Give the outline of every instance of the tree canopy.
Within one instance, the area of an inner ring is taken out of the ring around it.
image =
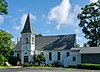
[[[41,32],[40,34],[35,34],[36,37],[41,37],[42,36]]]
[[[0,0],[0,15],[4,14],[8,14],[8,8],[7,10],[8,5],[6,1],[4,0]]]
[[[100,45],[100,0],[97,1],[99,2],[88,4],[90,5],[87,5],[83,8],[81,8],[82,11],[79,15],[78,13],[78,17],[77,15],[78,19],[80,19],[80,21],[79,25],[82,29],[83,33],[85,34],[85,38],[88,39],[87,45],[88,44],[90,46],[98,46],[99,43]]]
[[[0,30],[0,54],[2,54],[6,59],[10,58],[8,57],[12,55],[12,53],[14,46],[15,46],[13,41],[11,40],[13,36],[9,33],[3,30]]]
[[[34,62],[38,63],[39,66],[41,64],[39,63],[45,62],[45,57],[43,53],[39,54],[38,55],[36,54],[35,53],[33,57],[34,61]]]
[[[76,44],[75,47],[79,48],[81,46],[78,44]]]

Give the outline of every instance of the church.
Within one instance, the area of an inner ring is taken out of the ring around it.
[[[14,49],[14,55],[15,57],[19,57],[21,61],[21,64],[27,63],[34,62],[33,57],[34,54],[38,54],[42,53],[44,54],[46,59],[45,64],[51,64],[55,62],[53,61],[58,61],[59,63],[60,64],[64,66],[64,67],[68,67],[70,65],[76,66],[77,64],[84,63],[100,63],[100,47],[96,47],[82,48],[75,48],[76,42],[76,34],[61,35],[47,36],[36,37],[35,34],[35,33],[32,28],[32,23],[31,23],[29,14],[28,13],[26,20],[23,30],[22,30],[20,39],[17,43],[15,48]]]

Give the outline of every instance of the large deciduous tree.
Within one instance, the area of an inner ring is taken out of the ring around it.
[[[8,57],[12,55],[12,53],[13,49],[15,45],[13,41],[11,40],[13,36],[9,33],[3,30],[0,30],[0,54],[2,54],[6,59],[10,58]]]
[[[6,1],[4,0],[0,0],[0,15],[4,14],[8,14],[8,8],[7,10],[8,5]]]
[[[85,34],[85,38],[89,40],[88,41],[87,43],[90,47],[93,46],[98,46],[99,43],[100,45],[100,0],[99,0],[95,3],[92,3],[88,5],[87,5],[83,8],[81,8],[82,11],[79,15],[78,13],[78,17],[77,15],[78,19],[80,19],[80,21],[79,25],[82,29],[83,33]]]
[[[33,58],[35,63],[38,63],[39,66],[42,62],[45,62],[45,57],[43,53],[40,54],[36,55],[38,54],[34,54]]]

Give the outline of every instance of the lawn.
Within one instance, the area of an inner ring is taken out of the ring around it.
[[[0,66],[0,70],[2,68],[10,68],[7,66]]]

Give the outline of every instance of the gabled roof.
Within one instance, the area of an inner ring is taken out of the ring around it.
[[[36,48],[35,46],[36,50],[67,50],[72,48],[72,46],[73,48],[76,40],[75,41],[76,36],[75,38],[76,35],[75,34],[71,34],[69,35],[64,35],[52,36],[48,36],[36,37],[36,41],[35,39],[36,43],[35,42],[36,46],[35,44]]]
[[[73,47],[75,48],[71,48],[71,51],[80,51],[81,49],[82,48],[77,48]]]
[[[87,47],[85,48],[84,46],[82,49],[81,47],[80,53],[83,54],[100,54],[100,47]]]
[[[21,37],[20,39],[17,43],[14,49],[14,51],[19,52],[21,51]]]
[[[32,28],[32,23],[31,25],[29,14],[28,14],[24,27],[21,33],[33,33]]]

